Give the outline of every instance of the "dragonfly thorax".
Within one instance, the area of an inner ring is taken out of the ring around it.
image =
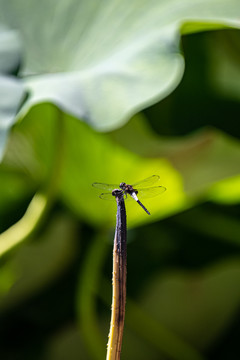
[[[137,194],[137,190],[135,190],[132,186],[127,184],[123,182],[121,183],[120,184],[120,188],[126,193],[130,194],[134,192]]]

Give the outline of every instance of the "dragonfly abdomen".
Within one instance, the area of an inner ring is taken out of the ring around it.
[[[138,200],[137,201],[137,202],[145,211],[149,216],[150,214],[150,213],[142,203]]]
[[[141,206],[148,215],[150,215],[150,213],[142,203],[141,203],[136,194],[136,192],[132,192],[131,194],[130,192],[131,197]]]

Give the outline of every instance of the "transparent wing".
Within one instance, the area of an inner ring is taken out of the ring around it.
[[[116,201],[115,198],[116,197],[112,195],[112,192],[107,192],[109,193],[103,193],[99,195],[100,198],[104,200]],[[124,199],[127,199],[127,197],[128,196],[124,195]]]
[[[145,198],[145,199],[154,197],[159,195],[165,192],[166,190],[166,188],[162,186],[154,186],[156,187],[145,188],[147,189],[143,188],[137,189],[138,191],[137,196],[138,196],[140,200]]]
[[[112,194],[112,192],[107,192],[109,193],[103,193],[99,195],[100,198],[104,200],[109,200],[114,201],[115,199],[115,198]]]
[[[133,184],[131,184],[134,188],[136,185],[136,188],[141,187],[147,187],[151,186],[157,182],[158,180],[159,182],[160,177],[157,175],[153,175],[145,179],[140,181]]]
[[[110,191],[114,189],[119,188],[119,185],[115,184],[113,184],[99,183],[96,182],[92,184],[93,187],[104,190]]]

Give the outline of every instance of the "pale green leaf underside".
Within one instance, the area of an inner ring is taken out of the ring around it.
[[[19,39],[17,33],[0,26],[0,160],[1,160],[6,142],[9,129],[12,125],[14,123],[17,111],[23,99],[24,95],[24,87],[20,80],[10,74],[15,72],[19,65],[21,48]]]
[[[0,21],[11,28],[19,30],[26,56],[22,73],[25,77],[25,83],[32,93],[22,113],[26,113],[33,104],[44,102],[53,102],[70,114],[86,120],[95,128],[103,131],[115,128],[123,124],[135,112],[163,98],[177,86],[183,73],[184,61],[179,49],[179,41],[181,30],[185,33],[228,26],[240,28],[240,2],[236,0],[137,0],[133,1],[119,0],[106,1],[48,0],[37,1],[21,0],[16,1],[0,0],[1,13]]]
[[[24,96],[24,89],[21,83],[14,78],[7,77],[0,74],[0,159],[1,161],[8,134],[9,128],[13,125],[17,110]]]

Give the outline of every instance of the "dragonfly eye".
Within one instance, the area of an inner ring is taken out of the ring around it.
[[[126,183],[122,182],[121,184],[120,182],[120,188],[124,190],[126,186]]]

